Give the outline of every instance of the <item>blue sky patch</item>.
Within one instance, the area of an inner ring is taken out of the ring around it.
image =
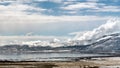
[[[102,24],[106,23],[107,20],[111,18],[119,18],[120,16],[120,0],[73,0],[75,1],[71,0],[31,0],[23,1],[13,0],[15,1],[8,2],[4,1],[0,2],[0,35],[23,35],[26,33],[32,32],[36,35],[46,35],[63,36],[67,36],[69,33],[83,31],[87,31],[92,30]]]

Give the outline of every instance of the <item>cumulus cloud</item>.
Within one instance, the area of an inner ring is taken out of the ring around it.
[[[97,28],[96,28],[91,31],[82,32],[78,33],[77,31],[76,35],[77,34],[75,38],[73,39],[83,41],[94,40],[106,34],[117,32],[119,32],[120,28],[120,20],[118,19],[111,19],[107,21],[107,23],[102,25]],[[75,34],[75,33],[74,32],[74,34]]]
[[[112,5],[108,5],[104,3],[97,3],[97,0],[89,0],[86,2],[79,3],[81,2],[70,4],[66,6],[61,7],[61,9],[66,10],[70,10],[79,11],[83,9],[87,9],[87,11],[92,12],[119,12],[120,11],[120,7],[118,6]]]
[[[33,13],[29,15],[29,12],[25,12],[28,10],[33,10],[40,11],[41,12],[45,10],[45,9],[40,8],[36,8],[26,5],[13,4],[8,6],[0,5],[0,11],[1,9],[0,13],[1,11],[0,17],[1,23],[43,23],[47,22],[45,23],[54,22],[74,22],[83,21],[87,21],[92,20],[90,21],[98,20],[102,20],[107,19],[107,17],[93,16],[50,16],[41,14]],[[93,19],[90,19],[91,18]]]
[[[22,33],[32,32],[37,33],[35,32],[45,31],[43,30],[51,28],[50,26],[46,25],[46,26],[48,26],[47,28],[44,27],[40,25],[44,25],[49,23],[49,24],[53,25],[53,23],[61,24],[61,22],[63,23],[67,23],[71,22],[69,23],[73,22],[73,23],[77,22],[81,22],[94,21],[105,20],[109,18],[109,17],[93,16],[72,16],[68,15],[54,16],[46,15],[42,14],[42,11],[46,11],[46,9],[33,7],[33,6],[21,4],[13,4],[6,6],[4,5],[0,5],[0,11],[1,9],[0,14],[1,12],[0,17],[0,30],[1,34],[5,34],[5,32],[7,36],[7,33],[17,33],[24,32]],[[35,12],[37,13],[33,13],[29,14],[30,13],[26,10],[32,10],[39,11],[39,13]],[[52,28],[55,27],[57,26],[53,26]],[[42,29],[44,28],[46,29]]]
[[[42,8],[39,7],[39,8],[28,5],[24,4],[13,3],[7,6],[3,5],[0,5],[0,10],[1,14],[0,15],[9,16],[9,15],[14,16],[21,16],[26,14],[29,13],[28,11],[32,10],[41,12],[47,10]]]
[[[65,15],[67,16],[63,15],[59,16],[45,15],[41,13],[48,10],[46,9],[44,9],[40,7],[35,7],[30,5],[19,3],[11,3],[11,4],[7,6],[3,5],[0,5],[0,14],[1,12],[0,17],[1,24],[2,23],[46,23],[61,22],[75,22],[88,21],[103,20],[107,19],[107,17],[93,16],[76,16],[78,15],[74,16]],[[78,5],[81,5],[81,9],[83,7],[89,8],[92,7],[96,7],[93,5],[97,5],[95,3],[91,4],[92,3],[82,3]],[[32,13],[28,11],[34,11],[36,12],[32,12]],[[54,0],[54,1],[58,1],[59,0]],[[25,1],[27,0],[23,0],[21,1]],[[76,8],[78,8],[77,6],[76,4]],[[20,0],[15,0],[18,1]],[[71,6],[70,8],[72,8]],[[60,0],[61,1],[63,0]]]
[[[97,8],[97,3],[87,2],[83,3],[81,3],[71,4],[67,6],[63,7],[62,8],[62,9],[67,10],[77,10],[87,8],[91,8],[89,9],[93,8]]]
[[[94,10],[94,12],[120,12],[120,7],[116,6],[104,6],[101,8],[97,8],[99,9]]]
[[[78,22],[82,22],[97,21],[105,20],[109,18],[110,17],[93,16],[95,15],[87,16],[88,15],[83,16],[75,15],[77,16],[73,15],[75,16],[65,15],[58,16],[46,15],[45,15],[41,13],[45,11],[48,10],[40,7],[37,7],[21,3],[19,2],[26,2],[28,1],[29,2],[33,0],[12,0],[17,2],[15,3],[11,3],[11,4],[6,6],[4,5],[0,5],[0,32],[9,32],[13,33],[17,31],[19,32],[19,31],[23,32],[21,31],[24,30],[30,32],[36,31],[36,32],[40,30],[41,29],[43,29],[39,27],[35,28],[39,30],[36,30],[32,29],[36,27],[31,27],[33,28],[29,27],[29,28],[27,27],[34,24],[38,25],[46,23],[56,23],[58,24],[62,22],[63,24],[63,22],[65,23],[74,22],[72,23]],[[75,6],[76,8],[80,8],[84,7],[85,8],[90,8],[95,7],[96,3],[81,3],[79,4],[79,3]],[[37,12],[29,13],[30,10],[34,11],[38,11]],[[46,0],[35,0],[38,1],[48,1]],[[78,7],[76,6],[79,5],[83,6],[82,7]],[[58,1],[58,0],[53,0],[54,1]],[[59,1],[60,2],[63,0],[59,0]],[[52,0],[49,0],[49,1],[53,1]],[[31,31],[26,30],[28,29]],[[5,2],[8,0],[4,1]],[[69,0],[72,1],[74,0]],[[15,26],[18,25],[20,26]]]
[[[106,19],[106,17],[94,16],[68,16],[70,15],[66,16],[62,15],[64,16],[51,16],[42,14],[42,12],[46,11],[46,9],[35,7],[29,5],[21,4],[16,4],[14,3],[7,6],[3,5],[0,5],[0,14],[1,12],[0,17],[1,23],[5,22],[8,23],[6,22],[11,23],[11,22],[14,23],[12,22],[16,23],[14,22],[20,23],[18,22],[23,23],[21,22],[25,23],[29,23],[32,22],[37,23],[35,22],[39,23],[43,23],[48,22],[46,23],[51,22],[64,22],[68,21],[69,22],[74,21],[72,22],[80,21],[97,20]],[[29,10],[35,11],[39,11],[37,12],[29,13]],[[92,18],[94,19],[89,19]]]
[[[15,35],[13,34],[18,35],[16,34],[22,35],[28,32],[34,32],[35,34],[39,32],[39,34],[43,34],[42,35],[46,33],[47,35],[47,31],[49,32],[53,30],[54,32],[57,28],[56,26],[52,26],[52,27],[50,26],[55,24],[53,23],[57,24],[57,26],[62,23],[64,24],[60,27],[58,29],[56,32],[62,28],[62,29],[65,28],[67,28],[62,26],[66,25],[63,23],[75,23],[77,24],[78,22],[82,24],[82,22],[95,21],[99,21],[108,19],[109,17],[94,16],[90,15],[92,16],[81,16],[75,15],[77,16],[73,15],[75,16],[65,15],[58,16],[46,15],[45,15],[41,13],[47,10],[40,7],[38,7],[40,8],[36,7],[30,5],[18,3],[13,3],[11,4],[6,6],[4,5],[0,5],[0,29],[1,35]],[[29,15],[29,11],[27,10],[33,10],[38,11],[40,12],[30,13]],[[62,31],[61,29],[61,34],[62,32]],[[50,31],[49,29],[50,27]],[[47,24],[49,25],[46,25]],[[48,28],[45,28],[46,27]]]

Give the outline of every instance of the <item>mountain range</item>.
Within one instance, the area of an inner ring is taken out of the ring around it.
[[[67,51],[72,52],[76,52],[91,53],[100,53],[107,52],[107,53],[111,52],[114,53],[112,52],[119,53],[120,51],[120,33],[114,33],[110,34],[104,35],[98,38],[93,42],[89,44],[85,45],[81,45],[77,42],[79,42],[79,40],[74,41],[75,44],[69,45],[71,44],[68,44],[68,42],[60,43],[63,45],[64,43],[64,46],[55,47],[47,46],[43,46],[39,45],[37,46],[21,45],[8,45],[0,46],[0,53],[5,53],[5,52],[9,53],[16,52],[44,52],[42,51],[49,52],[59,52],[63,51],[62,52],[66,51],[69,52]],[[51,42],[52,44],[54,43],[54,45],[58,45],[55,43],[59,43],[57,42]],[[73,41],[68,41],[70,42],[69,43],[73,43]],[[37,44],[39,44],[38,42]]]

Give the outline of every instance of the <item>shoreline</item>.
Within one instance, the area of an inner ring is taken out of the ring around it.
[[[81,59],[78,61],[0,61],[0,68],[83,68],[81,67],[90,68],[102,68],[103,67],[104,68],[104,66],[119,66],[120,68],[119,64],[120,66],[120,57],[105,57],[103,58],[99,58],[85,59]]]
[[[30,61],[26,62],[27,61],[23,62],[25,61],[19,62],[8,62],[4,61],[6,62],[0,62],[0,68],[78,68],[87,66],[90,67],[97,67],[98,68],[98,67],[95,63],[95,65],[92,64],[91,66],[91,63],[85,62],[80,62],[82,61],[76,62],[60,62],[62,61],[58,62],[38,62],[32,61],[28,62]]]

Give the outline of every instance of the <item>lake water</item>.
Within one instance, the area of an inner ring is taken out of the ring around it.
[[[88,54],[74,53],[35,53],[23,54],[16,53],[12,54],[0,54],[0,60],[4,60],[17,61],[25,61],[23,60],[28,61],[65,61],[70,60],[70,58],[74,57],[72,58],[79,57],[92,56],[102,56],[99,54]]]

